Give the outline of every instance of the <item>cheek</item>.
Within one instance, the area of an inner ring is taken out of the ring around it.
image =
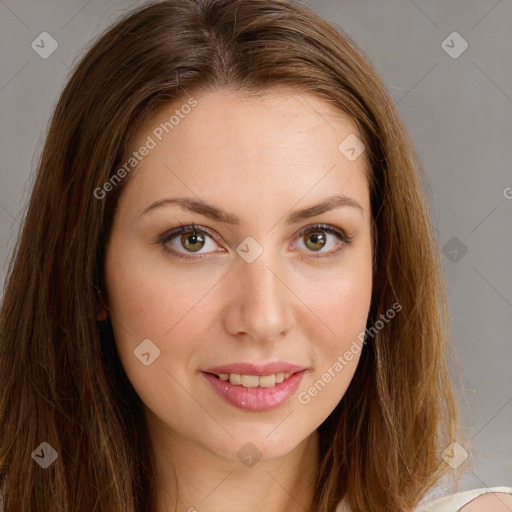
[[[330,329],[333,335],[336,339],[345,338],[348,333],[353,333],[355,329],[364,327],[367,318],[371,297],[371,282],[366,282],[358,280],[353,276],[346,280],[333,281],[327,285],[324,293],[320,296],[311,298],[316,299],[316,307],[321,313],[321,318]]]
[[[362,247],[357,251],[352,251],[336,270],[315,280],[316,286],[303,291],[307,303],[316,316],[323,328],[324,335],[318,339],[322,341],[323,348],[330,352],[342,349],[362,332],[364,332],[370,307],[372,291],[372,275],[371,254]]]
[[[139,253],[136,248],[126,246],[113,240],[106,264],[106,278],[115,342],[124,371],[144,404],[152,410],[185,410],[190,399],[179,383],[186,382],[190,358],[195,346],[189,341],[198,337],[202,324],[196,320],[201,316],[201,298],[210,287],[202,280],[199,284],[192,277],[192,273],[171,271],[162,257],[160,262],[150,261]]]
[[[212,288],[219,276],[204,271],[199,281],[192,267],[179,270],[172,268],[166,258],[159,254],[157,258],[148,260],[148,256],[134,247],[125,246],[119,241],[113,240],[111,251],[107,257],[106,271],[108,292],[113,321],[118,323],[121,328],[121,340],[131,337],[133,342],[146,338],[160,339],[165,336],[197,309],[201,309],[201,300],[207,291]],[[117,259],[114,255],[121,255]]]
[[[308,375],[297,397],[298,403],[307,410],[311,417],[324,419],[331,413],[342,398],[351,382],[364,349],[363,340],[371,298],[371,280],[366,276],[358,280],[354,274],[354,279],[346,279],[332,280],[322,296],[318,296],[315,307],[325,326],[318,333],[310,343],[314,348],[312,373]]]

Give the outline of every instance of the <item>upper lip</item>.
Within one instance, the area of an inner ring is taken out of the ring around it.
[[[205,372],[215,374],[238,374],[259,376],[270,375],[278,373],[296,373],[306,369],[306,368],[296,365],[280,361],[261,365],[257,365],[250,363],[240,362],[242,363],[234,363],[208,368],[202,371]]]

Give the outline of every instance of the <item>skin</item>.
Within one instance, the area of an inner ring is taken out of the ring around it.
[[[512,511],[512,495],[504,493],[488,493],[478,497],[465,506],[460,509],[461,512],[486,512],[490,511],[495,512],[508,512]]]
[[[122,365],[145,406],[145,414],[156,462],[157,512],[191,510],[265,512],[302,511],[310,505],[318,464],[318,428],[342,398],[354,374],[360,355],[359,351],[308,404],[299,403],[297,394],[308,390],[365,329],[372,291],[372,254],[370,196],[365,171],[365,154],[350,162],[337,148],[348,135],[358,133],[354,122],[317,97],[280,88],[252,100],[225,89],[194,96],[199,103],[157,144],[133,171],[120,198],[107,250],[106,273],[109,312]],[[261,412],[238,409],[220,398],[199,370],[227,363],[244,362],[262,363],[284,361],[308,368],[296,393],[278,408]],[[161,206],[141,215],[144,209],[159,199],[185,196],[203,200],[240,217],[239,226],[226,224],[174,205]],[[204,246],[194,253],[182,245],[180,233],[166,247],[198,259],[185,260],[166,252],[158,237],[181,224],[209,228],[215,236],[204,235]],[[363,210],[344,205],[288,226],[283,219],[292,211],[315,205],[336,192],[354,199]],[[327,244],[323,246],[300,232],[319,223],[333,225],[354,239],[348,246],[329,232],[321,231]],[[154,128],[166,120],[187,100],[168,105],[147,123],[133,143],[139,149]],[[134,349],[147,338],[160,349],[160,356],[147,367],[134,356]],[[250,235],[264,250],[254,262],[248,264],[235,250]],[[252,468],[241,463],[236,453],[250,441],[262,457]]]

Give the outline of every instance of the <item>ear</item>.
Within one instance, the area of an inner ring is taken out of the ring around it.
[[[105,321],[107,318],[107,313],[106,308],[102,305],[100,306],[98,306],[97,313],[97,321]]]

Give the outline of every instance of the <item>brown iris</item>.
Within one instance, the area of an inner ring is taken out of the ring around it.
[[[319,231],[312,232],[306,233],[303,237],[307,247],[315,251],[321,249],[326,243],[325,237],[325,233]],[[310,244],[307,240],[311,240]]]
[[[196,252],[204,246],[205,240],[202,234],[196,231],[189,231],[186,233],[182,234],[181,238],[181,242],[184,248],[192,252]]]

